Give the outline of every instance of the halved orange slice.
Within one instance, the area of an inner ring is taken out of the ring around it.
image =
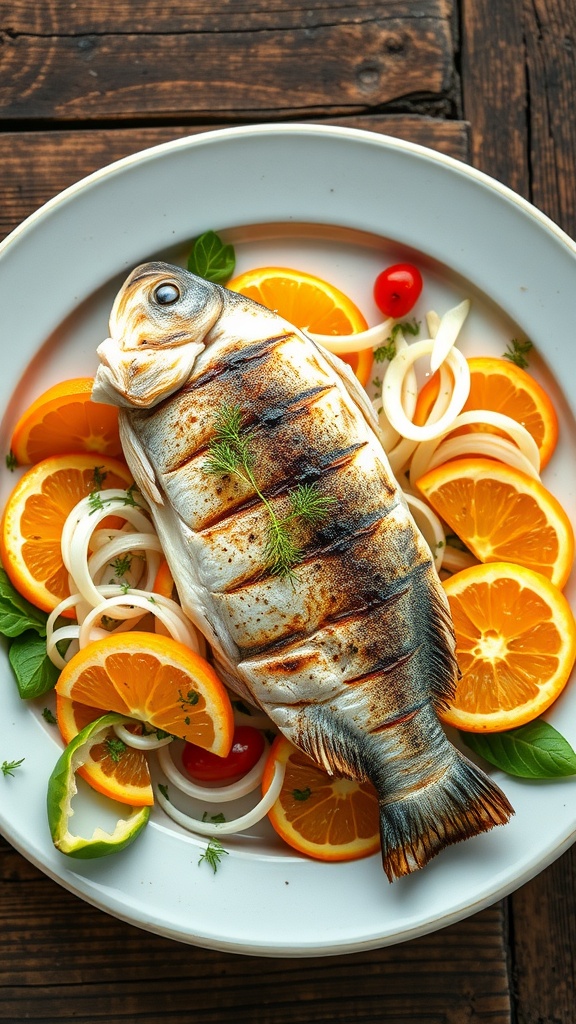
[[[89,644],[72,657],[63,670],[56,685],[56,694],[90,707],[119,713],[146,723],[154,729],[159,729],[225,757],[231,748],[234,727],[232,706],[224,686],[208,662],[183,644],[169,637],[137,631],[109,635]]]
[[[539,573],[513,563],[489,563],[462,570],[444,582],[455,630],[457,656],[462,675],[457,683],[455,695],[448,709],[439,713],[446,723],[465,731],[490,732],[516,728],[539,716],[556,700],[569,679],[576,656],[576,624],[567,600],[557,587]]]
[[[92,402],[91,397],[94,378],[85,377],[62,381],[50,388],[37,398],[21,416],[14,429],[11,441],[11,450],[19,465],[35,463],[47,457],[74,452],[94,452],[113,457],[122,456],[122,450],[118,429],[118,409],[113,406]]]
[[[276,832],[294,849],[311,857],[324,861],[343,861],[363,858],[378,851],[380,844],[378,799],[370,783],[359,783],[342,777],[330,776],[283,736],[278,736],[272,745],[264,771],[262,786],[264,794],[270,786],[276,761],[286,765],[286,772],[280,796],[267,815]]]
[[[434,510],[449,526],[480,561],[509,561],[524,565],[544,575],[562,589],[567,580],[574,560],[574,534],[569,518],[559,502],[539,481],[511,467],[487,458],[463,458],[449,461],[428,472],[417,481],[418,488]]]
[[[20,593],[36,606],[48,612],[52,611],[61,600],[69,595],[68,574],[62,560],[60,543],[63,525],[69,513],[82,498],[103,487],[126,489],[132,484],[131,474],[123,462],[103,455],[85,454],[52,456],[36,464],[23,475],[13,490],[6,504],[0,528],[0,559],[12,583]]]
[[[296,327],[314,334],[333,335],[345,335],[367,330],[367,322],[355,303],[337,287],[314,275],[294,269],[281,267],[261,267],[241,273],[227,284],[227,288],[244,295],[275,311]],[[373,363],[373,353],[370,348],[357,353],[351,353],[341,356],[351,367],[362,384],[368,384]]]

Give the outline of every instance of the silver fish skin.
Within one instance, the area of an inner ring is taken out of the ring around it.
[[[206,636],[220,674],[233,689],[264,710],[283,733],[328,772],[373,783],[379,798],[383,865],[389,881],[421,868],[446,846],[505,823],[513,811],[503,792],[447,739],[436,713],[452,696],[458,672],[450,613],[429,549],[415,525],[383,449],[373,408],[348,367],[276,314],[246,298],[165,263],[148,263],[136,268],[119,291],[110,318],[110,337],[101,344],[93,399],[118,405],[124,453],[135,479],[148,501],[184,610]],[[264,554],[271,515],[252,486],[234,476],[206,471],[218,411],[225,405],[240,408],[259,489],[280,519],[289,511],[289,493],[298,483],[312,483],[336,504],[318,525],[300,528],[301,561],[288,578],[273,573]]]

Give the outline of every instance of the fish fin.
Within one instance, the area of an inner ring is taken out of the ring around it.
[[[456,658],[454,631],[448,602],[443,589],[439,587],[431,591],[430,615],[427,627],[428,638],[425,645],[430,664],[430,670],[428,674],[430,699],[437,712],[444,710],[450,705],[455,694],[456,684],[461,675]]]
[[[390,882],[421,868],[446,847],[506,823],[514,812],[504,793],[475,765],[455,750],[456,756],[444,775],[416,793],[398,801],[381,803],[380,823],[383,867]]]
[[[124,410],[119,409],[119,432],[124,454],[137,486],[148,502],[153,505],[164,505],[164,499],[157,485],[154,470],[147,455],[130,423],[130,417]]]

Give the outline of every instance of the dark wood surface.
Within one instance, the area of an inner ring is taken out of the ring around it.
[[[0,236],[4,235],[51,196],[92,170],[152,144],[221,125],[295,119],[354,125],[419,142],[471,163],[516,189],[576,237],[576,60],[576,4],[571,0],[419,0],[311,0],[301,7],[282,0],[114,1],[16,0],[0,9]],[[573,1024],[576,1020],[576,860],[574,849],[506,900],[439,933],[381,950],[332,958],[270,960],[207,951],[172,942],[117,921],[64,891],[0,839],[0,1022],[132,1022],[306,1024],[313,1021],[406,1024]]]

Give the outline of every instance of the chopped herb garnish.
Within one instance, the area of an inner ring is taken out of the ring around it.
[[[308,786],[304,789],[294,789],[292,792],[293,798],[299,801],[304,801],[308,799],[311,795],[311,790]]]
[[[108,755],[114,763],[118,764],[127,749],[127,745],[119,738],[108,737],[105,742],[105,744]]]
[[[18,467],[18,463],[17,459],[12,450],[5,456],[6,465],[8,469],[12,472]]]
[[[107,476],[107,471],[105,471],[103,466],[95,466],[93,472],[94,492],[102,489],[105,480]]]
[[[502,357],[511,361],[521,368],[525,369],[529,366],[527,356],[533,346],[531,341],[527,339],[525,340],[512,339]]]
[[[16,769],[20,767],[24,763],[25,758],[21,758],[20,760],[9,762],[5,760],[0,766],[1,771],[4,776],[13,776]]]
[[[46,707],[42,710],[42,715],[46,722],[50,724],[56,724],[57,720],[50,708]]]
[[[258,487],[254,474],[254,455],[250,447],[251,431],[241,428],[242,414],[239,406],[223,405],[216,416],[214,437],[208,445],[207,472],[235,476],[251,486],[266,508],[269,518],[269,523],[264,555],[270,572],[279,576],[293,576],[293,569],[302,559],[303,553],[293,533],[293,527],[298,521],[313,525],[324,519],[336,501],[334,497],[321,495],[315,484],[299,485],[288,494],[291,512],[281,519],[277,516],[271,504]]]
[[[202,819],[203,822],[209,821],[213,823],[225,823],[226,819],[225,815],[221,812],[210,816],[206,810],[203,814]]]
[[[199,858],[198,865],[205,861],[212,869],[215,875],[217,871],[221,860],[224,855],[228,855],[228,851],[225,850],[219,840],[215,838],[211,838],[204,852]]]
[[[170,801],[170,798],[168,792],[168,786],[165,784],[159,783],[158,785],[158,789],[159,791],[166,800]]]
[[[396,339],[399,332],[413,336],[418,336],[420,329],[420,323],[416,320],[401,322],[394,323],[390,333],[388,342],[374,350],[374,360],[377,362],[391,361],[396,355]]]

